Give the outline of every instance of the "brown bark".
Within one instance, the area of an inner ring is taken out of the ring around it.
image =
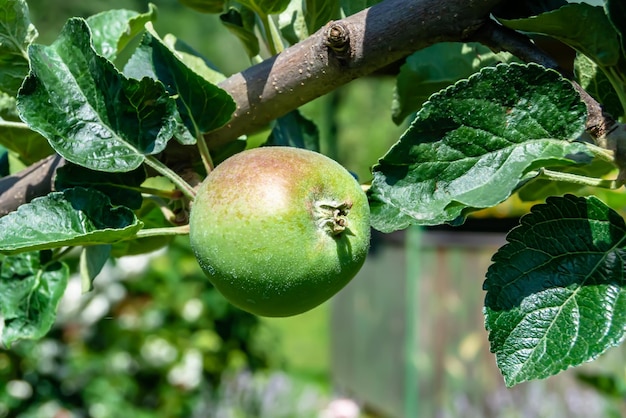
[[[231,94],[236,103],[237,109],[231,120],[225,127],[205,135],[210,147],[216,147],[247,133],[263,128],[271,121],[302,105],[330,92],[354,79],[367,75],[432,44],[444,41],[464,41],[488,19],[490,10],[503,0],[386,0],[372,7],[339,21],[330,22],[310,37],[284,51],[280,54],[223,81],[220,86]]]

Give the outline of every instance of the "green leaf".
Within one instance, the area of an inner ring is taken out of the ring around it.
[[[289,43],[294,44],[305,39],[332,20],[338,18],[340,15],[339,3],[331,0],[306,0],[299,2],[291,2],[287,8],[279,15],[279,27],[282,35]]]
[[[22,119],[34,130],[46,137],[54,149],[67,160],[94,170],[116,172],[133,170],[144,162],[145,156],[161,152],[174,133],[176,112],[175,103],[170,98],[160,82],[147,78],[140,80],[128,79],[116,70],[112,63],[96,53],[91,45],[89,28],[83,19],[74,18],[69,20],[58,39],[50,46],[30,45],[31,72],[20,90],[18,98],[18,110]]]
[[[307,23],[305,20],[304,9],[304,2],[291,2],[287,8],[278,16],[278,26],[282,37],[292,45],[297,43],[307,38],[310,32],[307,27]]]
[[[206,80],[192,70],[183,62],[154,34],[147,32],[136,52],[130,60],[124,71],[127,75],[137,78],[148,76],[159,80],[165,85],[171,95],[176,97],[177,108],[184,124],[195,138],[202,134],[220,127],[229,121],[236,105],[230,95],[220,88]]]
[[[453,221],[469,210],[494,206],[507,198],[530,171],[545,166],[571,165],[580,158],[576,154],[590,155],[583,143],[573,142],[585,129],[586,109],[572,85],[557,73],[536,65],[501,64],[489,68],[434,95],[421,109],[410,127],[373,169],[374,178],[369,193],[373,228],[387,232],[404,228],[411,224],[434,225]]]
[[[156,9],[154,5],[150,4],[148,12],[141,14],[135,11],[122,9],[105,11],[89,17],[86,21],[91,29],[93,46],[97,52],[113,62],[118,55],[118,53],[124,49],[134,37],[143,32],[146,23],[156,20]]]
[[[254,12],[250,9],[245,7],[233,8],[235,7],[230,7],[227,12],[220,15],[220,20],[227,29],[241,41],[249,57],[254,57],[258,55],[260,51],[259,41],[254,31],[256,18]]]
[[[83,293],[93,290],[93,281],[105,265],[111,254],[112,247],[110,244],[104,245],[85,246],[81,252],[79,266],[82,284],[82,289]]]
[[[260,15],[265,15],[278,14],[282,12],[286,9],[289,4],[291,0],[239,0],[239,3],[249,8],[255,12]]]
[[[294,110],[276,120],[273,128],[267,141],[264,145],[273,146],[288,146],[308,149],[319,152],[319,132],[316,125],[311,121],[302,116],[298,110]]]
[[[0,92],[4,91],[10,95],[15,96],[24,78],[28,72],[28,57],[26,51],[28,45],[34,41],[38,35],[37,31],[30,20],[28,7],[26,1],[22,0],[0,0]]]
[[[115,206],[124,206],[134,209],[138,209],[141,205],[143,199],[141,193],[137,188],[141,185],[146,178],[145,170],[141,167],[129,172],[119,173],[111,173],[91,170],[71,163],[67,163],[56,171],[55,181],[55,190],[60,191],[76,187],[93,188],[108,196],[111,202]]]
[[[9,154],[7,149],[1,145],[0,146],[0,178],[3,177],[8,176],[10,173]]]
[[[615,118],[618,118],[626,113],[623,108],[619,98],[610,81],[605,74],[591,59],[581,54],[577,54],[574,64],[574,71],[579,84],[595,99],[603,105],[603,109]]]
[[[622,50],[622,55],[626,57],[626,5],[623,0],[605,0],[605,10],[608,17],[615,29],[618,33],[620,38]]]
[[[312,34],[322,27],[332,19],[336,19],[339,15],[339,2],[332,0],[305,0],[304,7],[304,16],[309,34]]]
[[[626,225],[619,215],[595,197],[584,198],[568,195],[549,198],[545,204],[535,206],[530,213],[522,218],[520,226],[512,230],[507,237],[508,243],[495,254],[484,285],[487,292],[484,309],[491,348],[508,387],[528,380],[548,377],[568,368],[594,359],[611,347],[623,341],[626,330],[626,296],[624,277]]]
[[[577,3],[564,6],[556,10],[528,18],[512,20],[500,19],[503,25],[516,30],[542,34],[551,36],[561,41],[587,56],[599,65],[605,67],[617,65],[621,55],[621,49],[618,35],[615,29],[608,19],[602,7],[595,7],[585,3]]]
[[[112,206],[108,197],[93,189],[76,188],[58,192],[54,192],[23,205],[0,219],[0,229],[3,235],[0,244],[0,252],[21,252],[70,246],[104,244],[113,243],[134,236],[143,226],[130,209],[122,206],[116,207]]]
[[[171,51],[174,51],[177,57],[188,67],[206,80],[216,85],[227,77],[215,68],[211,62],[210,62],[197,51],[183,41],[170,34],[164,36],[163,41]]]
[[[47,261],[47,252],[32,252],[11,256],[0,256],[0,320],[3,324],[1,335],[2,343],[8,347],[18,339],[37,339],[43,337],[50,329],[55,322],[57,307],[66,287],[70,269],[63,263],[52,261]]]
[[[345,16],[349,16],[354,14],[360,11],[370,7],[380,2],[382,0],[341,0],[340,4],[342,11]]]
[[[436,44],[415,53],[408,57],[402,66],[398,75],[392,108],[393,121],[397,124],[402,123],[406,117],[417,111],[432,94],[450,85],[463,78],[467,78],[481,68],[502,62],[512,60],[510,54],[495,54],[488,48],[476,43],[469,44],[445,42]]]

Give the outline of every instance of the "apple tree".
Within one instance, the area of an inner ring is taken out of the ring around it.
[[[146,11],[111,10],[85,18],[70,18],[51,44],[40,44],[25,0],[0,0],[0,188],[0,315],[3,343],[40,338],[51,328],[71,270],[64,258],[70,249],[81,248],[80,268],[86,292],[108,258],[144,253],[169,245],[172,236],[189,234],[189,217],[200,183],[225,160],[254,146],[245,139],[263,134],[263,146],[291,146],[319,151],[317,126],[298,111],[299,107],[353,80],[401,61],[389,117],[409,127],[372,168],[372,181],[361,185],[366,192],[372,228],[387,233],[415,225],[461,224],[473,212],[498,205],[514,196],[534,205],[507,236],[508,243],[498,250],[486,275],[484,314],[492,350],[507,385],[546,377],[595,358],[624,340],[626,331],[625,251],[626,225],[622,215],[626,160],[626,129],[622,123],[626,106],[626,8],[620,0],[571,4],[563,0],[527,0],[513,4],[500,0],[402,0],[329,2],[322,0],[180,0],[200,13],[214,14],[241,41],[252,65],[228,78],[174,35],[157,33],[153,26],[158,2]],[[571,59],[562,59],[561,51],[572,51]],[[362,138],[362,147],[377,138]]]

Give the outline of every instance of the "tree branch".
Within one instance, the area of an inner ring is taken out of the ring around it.
[[[243,135],[256,132],[273,120],[357,78],[367,75],[432,44],[444,41],[464,41],[487,21],[491,10],[504,0],[386,0],[370,8],[339,21],[331,22],[310,37],[267,60],[223,81],[220,86],[232,96],[237,106],[232,119],[223,127],[205,135],[208,146],[215,149]],[[51,189],[52,161],[60,162],[59,157],[51,157],[16,175],[5,178],[0,189],[0,217],[37,196],[47,194]],[[189,166],[196,153],[195,149],[180,146],[172,142],[159,158],[171,167]]]
[[[32,165],[15,175],[5,177],[0,179],[0,217],[16,209],[19,205],[29,202],[36,197],[48,194],[53,188],[55,170],[65,162],[58,154],[54,154]]]
[[[352,80],[369,74],[432,44],[444,41],[464,41],[488,19],[490,10],[503,0],[386,0],[372,7],[339,21],[330,22],[307,39],[285,50],[280,54],[223,81],[220,86],[231,94],[238,107],[230,122],[224,127],[205,135],[210,147],[217,147],[240,136],[263,128],[270,122],[296,108],[336,89]]]

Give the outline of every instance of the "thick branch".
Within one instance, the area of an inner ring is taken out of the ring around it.
[[[271,121],[355,79],[369,74],[434,43],[445,41],[463,41],[485,22],[491,9],[503,0],[387,0],[340,21],[331,22],[307,39],[287,49],[280,54],[223,81],[220,86],[232,95],[238,108],[230,121],[225,127],[205,135],[210,147],[216,147],[247,133],[263,128]]]
[[[213,150],[245,134],[252,133],[264,127],[271,121],[355,79],[374,72],[418,50],[441,41],[464,41],[489,18],[489,11],[504,0],[385,0],[379,4],[340,21],[331,22],[307,39],[287,49],[282,53],[225,80],[219,85],[235,99],[237,109],[230,122],[223,127],[206,135],[207,142]],[[37,196],[47,194],[51,189],[52,166],[48,164],[51,160],[47,159],[22,173],[5,178],[0,189],[0,216]],[[170,167],[189,166],[195,150],[180,146],[172,141],[160,159]]]

